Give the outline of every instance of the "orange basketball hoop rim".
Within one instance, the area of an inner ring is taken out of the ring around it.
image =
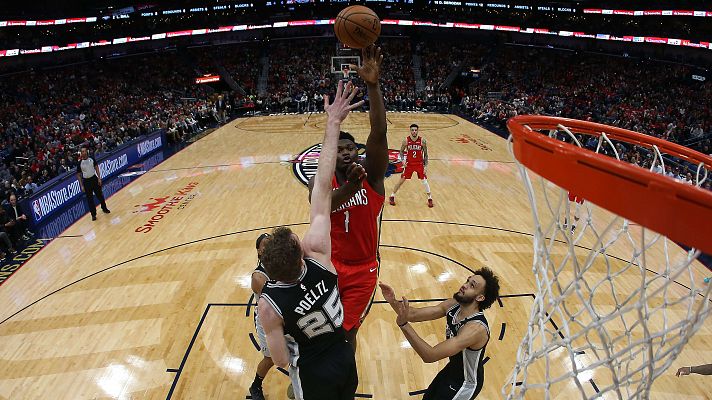
[[[662,234],[675,241],[712,255],[712,192],[697,187],[605,155],[552,138],[536,131],[554,129],[559,130],[562,125],[572,132],[600,137],[603,132],[611,140],[624,142],[652,149],[656,146],[659,152],[684,160],[712,171],[712,158],[699,152],[658,138],[624,129],[591,122],[547,116],[520,115],[508,120],[507,126],[512,136],[513,154],[519,162],[533,172],[553,183],[611,212],[654,231]]]

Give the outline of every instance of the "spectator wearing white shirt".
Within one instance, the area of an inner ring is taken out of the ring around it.
[[[31,194],[37,191],[39,187],[38,186],[37,184],[32,181],[32,177],[30,174],[27,178],[27,181],[24,187],[26,194]]]
[[[699,124],[691,129],[691,133],[690,134],[691,138],[695,139],[700,138],[702,137],[704,133],[702,128]]]

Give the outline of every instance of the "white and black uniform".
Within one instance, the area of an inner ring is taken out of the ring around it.
[[[271,356],[269,349],[267,345],[266,336],[264,329],[259,319],[258,308],[255,304],[254,313],[254,319],[255,327],[260,347],[260,350],[264,356],[270,358]],[[260,261],[252,274],[257,273],[264,275],[268,281],[270,280],[264,267]]]
[[[100,203],[101,207],[104,212],[109,212],[103,194],[101,186],[99,184],[99,179],[97,176],[95,167],[97,163],[93,157],[87,157],[89,158],[80,160],[77,166],[77,172],[81,177],[89,210],[92,216],[96,216],[96,206],[94,200],[94,196],[96,196]]]
[[[439,372],[424,394],[423,400],[472,400],[479,394],[483,385],[484,377],[483,361],[486,345],[479,349],[466,348],[459,353],[449,357],[449,361],[445,368]],[[481,324],[486,328],[488,337],[490,333],[487,320],[482,312],[478,312],[472,315],[462,318],[459,314],[462,306],[457,304],[448,309],[446,316],[447,321],[446,332],[446,340],[456,336],[460,329],[468,323]]]
[[[355,357],[352,347],[346,340],[342,326],[344,313],[337,286],[337,275],[329,271],[314,259],[304,258],[305,266],[297,282],[292,283],[276,282],[267,282],[260,296],[274,308],[284,321],[284,332],[290,354],[290,375],[296,399],[311,400],[353,400],[358,382]]]

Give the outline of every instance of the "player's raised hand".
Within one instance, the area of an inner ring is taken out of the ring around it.
[[[377,84],[380,75],[381,64],[383,60],[383,56],[381,53],[381,48],[374,45],[370,45],[362,50],[362,65],[357,71],[360,77],[368,84]]]
[[[352,162],[348,167],[346,173],[348,182],[357,185],[360,189],[362,186],[362,181],[366,178],[367,174],[364,167],[356,162]]]
[[[408,322],[409,308],[409,303],[406,297],[402,297],[402,301],[395,303],[395,309],[397,316],[396,321],[397,325],[402,326]]]
[[[359,89],[349,82],[344,85],[344,81],[339,81],[333,103],[329,105],[329,96],[324,96],[324,109],[326,112],[330,121],[334,121],[340,123],[344,120],[350,111],[361,106],[364,102],[363,100],[353,104],[350,104],[357,93]]]
[[[392,305],[396,302],[394,289],[388,285],[384,283],[379,283],[379,286],[381,289],[382,294],[384,298],[388,303]]]

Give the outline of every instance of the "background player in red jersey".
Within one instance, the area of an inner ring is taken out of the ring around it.
[[[356,336],[359,328],[369,310],[375,293],[379,267],[378,245],[380,226],[380,218],[385,197],[384,179],[388,164],[387,128],[384,101],[379,82],[381,65],[383,58],[380,48],[370,46],[362,51],[362,66],[356,71],[366,84],[369,103],[369,115],[371,130],[366,143],[366,157],[359,164],[357,148],[354,137],[346,132],[340,134],[337,151],[337,160],[333,180],[331,224],[332,261],[339,275],[338,286],[344,309],[344,319],[343,326],[346,331],[346,338],[356,351]],[[309,183],[310,192],[313,185],[313,178]]]
[[[574,207],[573,220],[569,227],[572,233],[574,232],[579,221],[581,212],[581,208],[585,200],[581,197],[573,193],[569,192],[568,197],[569,202],[574,203]],[[565,220],[565,225],[568,225],[568,217]]]
[[[399,181],[397,183],[392,194],[389,199],[390,205],[396,206],[395,197],[396,193],[404,182],[412,177],[412,173],[417,173],[418,179],[422,180],[425,187],[428,198],[428,207],[432,208],[434,204],[432,199],[430,187],[427,180],[426,170],[428,162],[427,144],[425,138],[419,137],[419,128],[417,124],[411,124],[410,129],[410,135],[403,140],[400,152],[400,157],[404,164],[404,170]],[[406,157],[403,156],[405,151]]]

